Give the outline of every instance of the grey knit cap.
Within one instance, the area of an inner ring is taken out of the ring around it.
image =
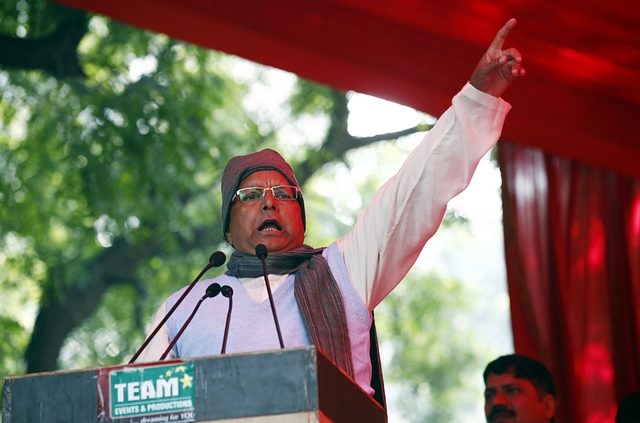
[[[299,188],[299,186],[293,170],[290,166],[279,153],[271,149],[266,149],[246,155],[232,157],[227,164],[223,173],[221,184],[222,198],[223,200],[222,205],[221,216],[224,240],[229,229],[232,200],[240,184],[240,182],[252,173],[263,170],[275,170],[279,172],[288,180],[290,184]],[[303,226],[306,231],[306,218],[304,202],[301,194],[298,199],[301,210],[301,215]]]

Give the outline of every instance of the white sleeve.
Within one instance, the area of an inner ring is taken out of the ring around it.
[[[166,325],[163,325],[155,336],[138,357],[135,362],[138,363],[159,361],[161,356],[166,350],[170,343]],[[163,303],[155,315],[154,320],[148,333],[147,338],[162,320],[166,313],[166,303]],[[175,353],[172,349],[164,360],[169,360],[175,358]]]
[[[360,215],[353,229],[338,241],[352,283],[369,310],[373,310],[397,285],[412,267],[427,241],[437,230],[445,214],[448,201],[467,187],[480,160],[498,140],[506,115],[512,106],[504,101],[479,91],[468,83],[452,100],[452,105],[440,118],[416,149],[409,155],[397,174],[384,184],[378,191],[367,208]]]

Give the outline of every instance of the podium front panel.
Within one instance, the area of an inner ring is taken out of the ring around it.
[[[2,422],[6,423],[43,422],[92,422],[97,421],[97,380],[95,371],[73,371],[69,372],[45,373],[15,378],[6,378],[3,387],[3,403]]]
[[[196,422],[245,423],[348,423],[356,421],[386,423],[386,412],[378,403],[351,380],[324,355],[313,347],[254,353],[187,359],[179,362],[193,364],[195,389],[194,409]],[[141,368],[161,365],[167,362],[150,363],[72,371],[65,371],[4,378],[2,423],[99,423],[98,409],[105,409],[105,389],[98,389],[98,374],[112,374],[125,368]],[[113,419],[105,421],[124,422],[137,422],[142,420]],[[154,421],[152,415],[145,421]]]
[[[194,360],[196,375],[196,414],[198,418],[213,420],[225,418],[231,418],[292,413],[318,409],[318,397],[316,359],[316,349],[291,349],[262,353],[221,356],[214,359]]]

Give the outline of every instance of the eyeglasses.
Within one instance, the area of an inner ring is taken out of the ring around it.
[[[299,189],[294,186],[282,185],[268,188],[262,187],[248,187],[237,190],[236,193],[232,199],[232,203],[237,196],[241,203],[248,203],[260,200],[265,196],[266,191],[270,190],[274,199],[282,201],[296,200],[299,196]]]

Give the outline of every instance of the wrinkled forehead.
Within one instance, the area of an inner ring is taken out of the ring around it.
[[[280,172],[276,170],[258,170],[247,175],[239,182],[238,188],[253,187],[269,187],[281,185],[291,185],[291,182]]]

